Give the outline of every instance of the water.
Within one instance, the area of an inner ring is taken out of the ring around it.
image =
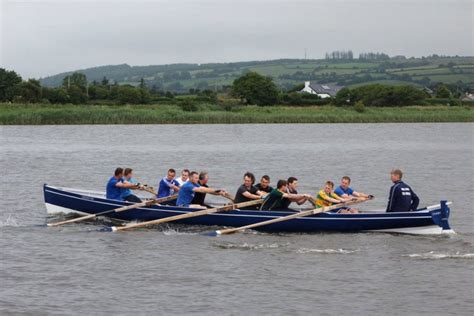
[[[473,297],[474,219],[472,208],[474,124],[338,124],[334,125],[258,125],[74,126],[0,127],[0,164],[2,172],[0,219],[0,314],[64,315],[75,314],[300,314],[400,314],[471,315],[474,309]],[[396,166],[404,170],[406,180],[420,196],[422,205],[432,205],[445,198],[453,201],[450,223],[458,234],[454,236],[416,236],[367,233],[363,234],[269,234],[252,232],[212,238],[200,235],[202,228],[166,225],[159,228],[119,233],[100,232],[103,222],[73,224],[57,228],[44,228],[47,217],[42,197],[42,183],[102,191],[106,182],[116,166],[133,167],[137,178],[143,183],[156,184],[169,167],[210,171],[210,186],[223,187],[234,193],[245,170],[253,171],[258,177],[267,172],[273,181],[293,175],[299,178],[301,192],[315,193],[328,178],[337,182],[342,175],[352,176],[355,190],[374,194],[377,198],[363,207],[384,209],[390,184],[388,172]]]

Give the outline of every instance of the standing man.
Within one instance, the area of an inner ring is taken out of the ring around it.
[[[106,198],[109,199],[122,201],[122,189],[138,189],[141,185],[127,182],[124,182],[123,177],[123,168],[116,168],[114,175],[109,180],[106,186]]]
[[[122,193],[121,192],[121,197],[123,200],[131,202],[138,203],[143,202],[140,198],[133,194],[130,188],[125,188],[121,189]],[[138,185],[137,181],[133,178],[133,170],[130,168],[125,168],[124,173],[123,182],[125,183],[129,183],[134,185]],[[139,190],[140,189],[144,188],[142,186],[138,186]]]
[[[169,169],[167,173],[167,176],[162,179],[161,180],[159,184],[159,189],[157,194],[157,198],[160,198],[167,197],[174,194],[179,191],[179,186],[178,181],[174,180],[176,173],[177,172],[173,169]]]
[[[220,195],[224,196],[228,193],[222,189],[213,189],[208,187],[200,186],[198,182],[199,178],[197,172],[193,171],[189,174],[189,179],[181,188],[178,193],[178,197],[176,205],[179,206],[184,206],[189,207],[190,203],[191,205],[196,193],[208,193],[214,195]]]
[[[183,169],[181,175],[181,177],[178,177],[175,179],[179,186],[181,187],[184,183],[188,181],[189,177],[189,170],[187,169]]]
[[[403,174],[401,170],[397,169],[391,171],[391,181],[394,183],[390,190],[388,203],[386,212],[401,212],[416,211],[419,204],[419,199],[415,192],[408,185],[401,181]]]
[[[263,175],[259,183],[255,185],[258,191],[269,193],[274,189],[270,186],[270,177],[267,175]]]
[[[350,186],[351,180],[349,176],[343,176],[341,180],[341,184],[334,190],[334,193],[343,198],[358,197],[365,198],[369,198],[370,196],[364,193],[354,191]]]
[[[296,189],[298,185],[298,179],[294,177],[289,177],[287,181],[287,188],[286,193],[291,194],[287,197],[284,197],[282,201],[282,207],[285,208],[289,208],[289,205],[293,202],[298,203],[296,204],[301,205],[303,204],[310,199],[311,199],[311,195],[309,194],[298,194],[297,190]]]

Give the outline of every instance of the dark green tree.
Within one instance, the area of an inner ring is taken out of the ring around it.
[[[264,106],[265,105],[272,105],[276,103],[278,98],[278,89],[271,78],[263,76],[256,72],[249,72],[234,80],[232,87],[232,95],[241,99],[244,104],[252,104]]]
[[[451,95],[451,91],[444,85],[441,84],[437,86],[436,91],[436,97],[439,98],[449,98]]]
[[[68,94],[65,88],[61,87],[53,88],[42,87],[42,94],[43,98],[44,98],[55,104],[62,104],[69,103],[70,99]]]
[[[3,68],[0,68],[0,101],[5,101],[10,100],[13,98],[14,94],[14,87],[22,82],[22,78],[15,72],[13,71],[9,71]]]
[[[104,76],[101,82],[101,83],[103,86],[107,86],[109,83],[109,81],[106,76]]]
[[[40,102],[42,97],[42,91],[41,86],[38,80],[30,79],[27,81],[21,82],[20,84],[16,85],[14,89],[15,91],[15,96],[20,97],[23,102],[34,103]]]
[[[85,92],[86,91],[87,83],[87,79],[85,75],[81,73],[77,72],[75,72],[71,75],[66,76],[63,80],[63,86],[68,89],[73,86],[75,86],[79,88],[83,91]]]
[[[72,85],[68,90],[67,88],[67,92],[71,103],[76,104],[83,104],[87,102],[88,98],[85,92],[79,87],[75,85]]]

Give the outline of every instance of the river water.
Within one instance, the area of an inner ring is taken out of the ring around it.
[[[41,315],[170,314],[282,314],[301,315],[398,314],[469,315],[473,314],[474,221],[472,199],[474,153],[473,144],[474,124],[387,124],[277,125],[8,126],[0,127],[0,164],[2,173],[0,219],[0,315],[17,314]],[[277,179],[295,175],[299,180],[299,191],[314,194],[329,178],[337,183],[342,175],[351,175],[354,189],[376,195],[376,200],[364,204],[365,208],[385,208],[390,185],[389,170],[400,167],[405,173],[404,179],[419,195],[423,206],[437,203],[442,199],[453,201],[450,222],[457,234],[453,236],[418,236],[368,233],[350,234],[268,234],[252,232],[216,237],[202,236],[202,228],[167,225],[162,227],[122,233],[108,233],[100,230],[104,222],[77,223],[57,228],[44,227],[47,217],[42,195],[42,183],[101,191],[117,166],[134,168],[135,175],[141,182],[155,185],[170,167],[210,171],[210,186],[224,187],[234,194],[245,171],[253,171],[256,175],[269,174],[274,184]]]

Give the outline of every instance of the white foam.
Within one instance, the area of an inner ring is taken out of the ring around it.
[[[453,253],[437,253],[433,251],[431,251],[427,253],[415,254],[404,255],[404,257],[416,258],[417,259],[427,260],[434,259],[432,260],[441,259],[474,259],[474,253],[467,253],[463,254],[458,251],[459,252]]]
[[[0,227],[18,227],[20,226],[14,217],[10,214],[6,220],[4,221],[0,221]]]
[[[304,254],[310,253],[327,254],[350,254],[360,251],[357,249],[358,250],[340,249],[319,249],[303,248],[299,248],[297,251],[297,253]]]
[[[258,244],[253,244],[245,243],[241,244],[231,243],[216,243],[215,246],[220,248],[227,249],[233,249],[252,250],[269,249],[273,249],[287,246],[289,244],[280,244],[274,243],[268,244],[270,243]]]

